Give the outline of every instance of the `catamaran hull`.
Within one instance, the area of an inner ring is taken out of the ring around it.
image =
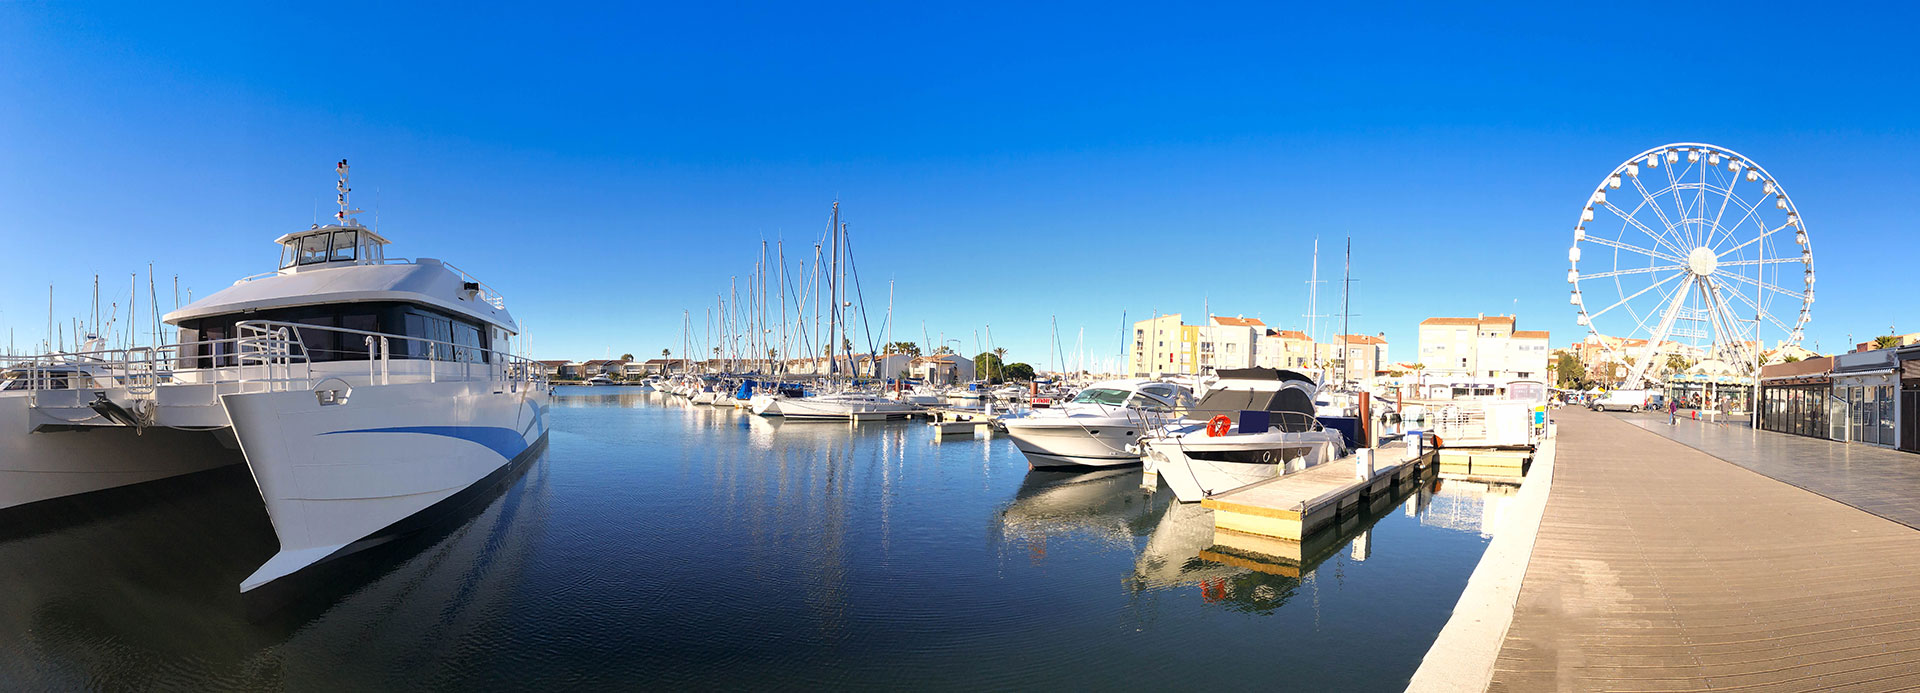
[[[1126,447],[1136,441],[1140,431],[1139,426],[1121,422],[1110,425],[1048,422],[1043,424],[1010,419],[1004,422],[1009,436],[1034,468],[1112,467],[1140,463],[1140,457],[1128,451]]]
[[[415,515],[452,503],[477,485],[507,476],[516,465],[523,464],[546,442],[548,395],[543,388],[483,382],[455,382],[365,386],[342,391],[344,403],[326,404],[312,391],[224,395],[222,399],[280,542],[280,551],[241,583],[242,592],[250,591],[395,532],[407,531],[422,522]]]
[[[0,509],[12,509],[46,501],[139,484],[199,472],[242,461],[238,454],[221,444],[216,431],[187,431],[150,427],[142,431],[122,426],[41,426],[37,432],[26,395],[0,396]]]

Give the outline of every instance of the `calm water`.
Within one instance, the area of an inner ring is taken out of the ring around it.
[[[1423,490],[1306,547],[1305,564],[1240,546],[1215,546],[1209,511],[1138,489],[1138,468],[1086,474],[1034,473],[1006,439],[935,442],[922,424],[788,424],[614,388],[562,388],[554,403],[550,449],[521,477],[442,527],[340,563],[316,593],[266,616],[249,616],[236,584],[275,550],[274,539],[249,478],[237,467],[51,529],[0,539],[0,676],[9,688],[507,688],[689,686],[707,688],[1213,687],[1384,690],[1402,688],[1443,623],[1485,545],[1482,516],[1500,511],[1507,495],[1453,482]]]

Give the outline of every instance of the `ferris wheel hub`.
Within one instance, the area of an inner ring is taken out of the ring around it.
[[[1718,256],[1709,248],[1704,246],[1693,249],[1688,256],[1688,268],[1695,276],[1704,277],[1711,275],[1718,268]]]

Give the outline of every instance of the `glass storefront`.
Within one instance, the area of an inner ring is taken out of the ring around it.
[[[1828,422],[1829,409],[1827,399],[1831,388],[1826,382],[1784,386],[1764,386],[1762,393],[1763,408],[1761,414],[1761,429],[1773,431],[1822,438],[1829,437]]]

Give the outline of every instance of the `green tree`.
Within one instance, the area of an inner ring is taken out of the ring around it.
[[[922,352],[919,346],[915,343],[908,341],[895,342],[887,346],[887,352],[892,353],[905,354],[914,357],[922,356]]]
[[[1003,370],[1006,378],[1013,380],[1032,380],[1035,376],[1035,371],[1031,365],[1024,363],[1013,363],[1005,366]]]
[[[1790,354],[1781,359],[1785,363],[1792,363],[1797,362],[1802,359],[1796,355]]]
[[[1563,389],[1581,389],[1585,384],[1587,375],[1585,367],[1574,355],[1562,351],[1558,357],[1556,365],[1556,385]]]
[[[1004,367],[999,357],[991,352],[982,352],[973,358],[976,378],[982,379],[995,383],[1004,381]]]
[[[621,356],[622,361],[632,361],[635,359],[634,355],[630,353],[626,353]]]
[[[1891,348],[1900,346],[1900,340],[1898,336],[1892,335],[1887,335],[1875,338],[1874,345],[1876,349],[1880,349]]]
[[[661,353],[662,359],[670,358],[671,353],[671,349],[662,349]]]
[[[1667,359],[1666,366],[1668,373],[1677,373],[1682,372],[1691,367],[1692,363],[1682,355],[1678,354],[1670,354]]]

